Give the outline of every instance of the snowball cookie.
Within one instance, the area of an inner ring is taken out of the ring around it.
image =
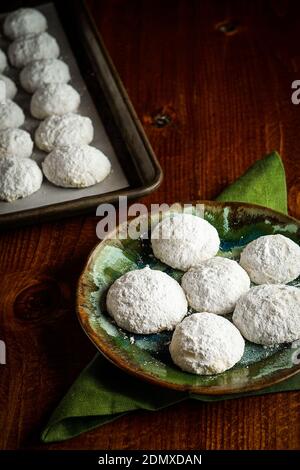
[[[6,100],[6,85],[4,81],[2,80],[0,80],[0,102],[2,102]]]
[[[4,71],[6,69],[7,65],[7,60],[6,55],[2,50],[1,48],[0,51],[0,73]]]
[[[244,269],[235,261],[226,258],[216,257],[208,260],[204,261],[196,267],[191,269],[182,276],[182,286],[185,292],[190,306],[197,311],[208,311],[212,313],[224,315],[234,310],[236,303],[240,296],[247,292],[250,288],[250,278]]]
[[[244,337],[250,341],[258,344],[269,345],[291,342],[300,338],[300,289],[291,286],[279,285],[269,285],[255,286],[238,300],[236,307],[233,314],[233,321]]]
[[[114,319],[119,326],[131,332],[141,334],[147,334],[156,333],[165,330],[172,330],[183,318],[187,313],[187,302],[183,291],[179,284],[166,273],[146,267],[144,269],[131,271],[125,274],[115,281],[110,288],[107,295],[107,308],[109,313]]]
[[[80,103],[80,95],[71,85],[59,83],[57,84],[48,84],[38,89],[32,96],[30,107],[31,114],[38,119],[43,119],[51,115],[61,115],[76,111]]]
[[[11,39],[15,39],[21,36],[32,34],[38,34],[45,31],[47,28],[47,23],[46,19],[42,13],[35,9],[29,8],[20,8],[6,16],[3,27],[5,35]]]
[[[56,147],[51,153],[49,153],[42,164],[43,171],[48,180],[57,186],[65,187],[82,188],[91,186],[104,180],[110,172],[111,166],[109,159],[99,150],[94,147],[86,145],[78,146],[75,145]]]
[[[211,224],[200,217],[189,214],[174,214],[173,216],[167,217],[157,224],[152,232],[151,237],[152,248],[155,256],[163,262],[171,267],[185,271],[192,267],[199,265],[202,261],[215,256],[218,251],[220,242],[217,230]]]
[[[19,198],[23,198],[37,191],[41,186],[43,178],[42,172],[34,160],[27,158],[0,158],[0,200],[8,201],[10,202]]]
[[[4,75],[0,74],[0,80],[5,82],[6,88],[6,98],[13,100],[17,92],[17,88],[14,82],[8,77]]]
[[[26,158],[32,155],[33,146],[33,142],[30,135],[27,131],[20,129],[14,129],[10,129],[0,130],[0,157],[9,157]]]
[[[17,104],[10,100],[7,100],[0,102],[0,130],[10,128],[15,128],[19,127],[23,125],[25,120],[24,114],[21,108]]]
[[[247,271],[252,281],[257,284],[272,284],[287,283],[297,278],[300,274],[300,247],[294,242],[288,238],[280,234],[263,236],[249,243],[241,253],[240,262],[241,266]]]
[[[34,93],[38,88],[51,83],[66,83],[71,79],[68,65],[64,62],[58,59],[42,59],[30,63],[21,71],[20,76],[20,82],[23,88],[29,93]]]
[[[20,68],[25,66],[31,62],[42,59],[53,59],[58,57],[60,51],[56,39],[47,33],[46,32],[36,35],[30,35],[19,38],[10,44],[8,51],[9,60],[14,67]]]
[[[235,365],[243,356],[245,344],[244,340],[237,328],[228,320],[212,313],[203,312],[190,315],[177,325],[172,338],[169,348],[172,359],[176,365],[185,371],[201,375],[206,375],[222,373]]]
[[[90,118],[81,116],[77,114],[69,113],[61,116],[53,115],[41,122],[35,133],[35,144],[42,150],[49,152],[55,147],[67,145],[80,145],[89,144],[93,139],[94,131],[92,122]]]

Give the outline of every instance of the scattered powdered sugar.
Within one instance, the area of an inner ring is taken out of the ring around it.
[[[189,305],[195,310],[200,312],[205,311],[217,314],[225,314],[233,311],[239,297],[250,289],[250,278],[244,269],[235,261],[221,257],[214,257],[201,263],[196,268],[192,268],[182,276],[182,286],[187,296]]]
[[[133,333],[144,334],[156,333],[165,330],[172,330],[183,318],[187,312],[187,302],[183,291],[180,285],[172,278],[164,272],[145,267],[144,269],[131,271],[125,274],[115,281],[110,288],[107,295],[107,308],[109,313],[114,319],[119,326]]]
[[[219,249],[220,241],[217,230],[208,222],[200,217],[189,214],[176,214],[172,216],[164,218],[161,222],[157,224],[151,234],[151,242],[154,255],[163,262],[171,267],[185,271],[216,255]]]
[[[283,343],[291,342],[300,338],[300,290],[296,287],[272,284],[274,285],[264,285],[251,288],[249,292],[242,296],[238,301],[233,314],[233,322],[241,332],[246,339],[255,343],[265,345],[275,345]]]
[[[241,358],[244,352],[245,342],[238,329],[227,319],[211,313],[205,312],[193,314],[185,318],[180,324],[176,326],[169,349],[172,358],[175,364],[185,371],[201,375],[207,375],[221,373],[233,367]]]
[[[33,95],[31,100],[30,107],[31,114],[38,119],[43,119],[51,115],[62,115],[76,111],[80,103],[80,95],[72,86],[64,83],[52,83],[37,89]]]
[[[300,274],[300,247],[294,242],[288,238],[280,234],[263,236],[249,243],[241,253],[240,264],[248,273],[252,281],[257,284],[272,284],[287,283],[297,278]]]
[[[94,131],[92,122],[90,118],[82,116],[73,113],[69,113],[61,116],[53,115],[41,122],[35,133],[35,142],[38,147],[43,150],[49,152],[55,148],[53,147],[68,145],[80,145],[89,144],[93,139]]]

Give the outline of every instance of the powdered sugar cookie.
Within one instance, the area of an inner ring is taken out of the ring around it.
[[[0,73],[1,73],[6,69],[7,65],[7,59],[6,55],[2,50],[1,48],[0,51]]]
[[[35,9],[31,8],[20,8],[6,16],[3,27],[5,35],[11,39],[15,39],[21,36],[32,34],[38,34],[45,31],[47,28],[47,22],[45,17],[42,13]]]
[[[42,34],[22,36],[11,43],[8,49],[8,54],[10,62],[14,67],[21,68],[33,61],[44,59],[54,59],[58,57],[60,51],[56,39],[44,31]]]
[[[197,311],[205,311],[221,315],[232,312],[234,310],[236,303],[240,296],[247,292],[250,288],[250,278],[244,269],[235,261],[225,258],[219,257],[215,257],[202,262],[197,267],[192,268],[183,275],[182,280],[182,286],[185,292],[190,306]]]
[[[80,146],[70,145],[55,148],[45,159],[42,165],[44,173],[48,180],[57,186],[66,187],[82,188],[90,186],[100,182],[108,176],[111,166],[110,162],[106,156],[99,150],[91,146],[85,145]]]
[[[300,247],[294,242],[288,238],[280,234],[263,236],[249,243],[241,253],[240,262],[241,266],[247,271],[252,281],[257,284],[272,284],[287,283],[297,278],[300,274]]]
[[[0,130],[0,157],[8,157],[27,158],[32,155],[33,146],[33,142],[30,135],[27,131],[21,129],[17,129],[9,128],[11,129]]]
[[[250,341],[258,344],[267,345],[276,345],[282,343],[291,342],[300,338],[300,289],[294,287],[274,284],[272,285],[266,285],[256,286],[250,289],[249,292],[242,296],[238,301],[233,314],[233,321],[244,337]]]
[[[53,115],[41,122],[35,133],[35,142],[38,147],[43,150],[49,152],[55,147],[67,145],[83,145],[88,144],[93,140],[94,132],[92,121],[88,117],[84,117],[77,114],[69,113],[61,116]]]
[[[0,130],[10,128],[16,128],[21,126],[24,124],[25,118],[24,114],[21,108],[17,104],[10,100],[0,101]]]
[[[173,362],[183,370],[192,373],[200,375],[208,375],[221,373],[233,367],[243,356],[245,344],[244,340],[237,328],[228,320],[212,313],[204,312],[193,314],[187,317],[180,323],[176,326],[169,349]]]
[[[109,313],[114,319],[119,326],[130,332],[141,334],[150,334],[165,330],[172,330],[183,318],[187,312],[187,302],[183,291],[179,284],[172,278],[163,272],[151,269],[147,267],[143,269],[131,271],[125,274],[116,280],[110,288],[107,295],[107,308]]]
[[[30,107],[31,114],[38,119],[43,119],[51,115],[62,115],[76,111],[80,103],[80,95],[71,85],[59,83],[57,84],[48,84],[38,89],[32,96]]]
[[[0,74],[0,81],[4,81],[4,82],[6,86],[6,98],[9,99],[13,100],[17,92],[17,88],[13,80],[12,80],[8,77],[4,75]]]
[[[52,83],[67,83],[70,79],[70,74],[68,65],[64,62],[58,59],[43,59],[29,63],[23,68],[20,74],[20,82],[23,88],[29,93],[33,93],[39,88],[45,85]]]
[[[154,255],[164,263],[176,269],[187,270],[212,257],[218,252],[220,241],[217,230],[207,221],[199,217],[189,214],[174,214],[173,216],[165,217],[153,230],[151,236],[151,242]]]
[[[27,158],[0,158],[0,200],[12,202],[17,199],[26,197],[35,192],[41,187],[43,177],[40,169],[34,160]]]

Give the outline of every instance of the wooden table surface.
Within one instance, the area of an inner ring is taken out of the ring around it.
[[[300,13],[299,2],[263,1],[105,0],[89,0],[88,4],[165,173],[165,178],[161,188],[143,201],[150,202],[188,201],[200,198],[212,199],[260,156],[276,148],[283,157],[287,175],[290,213],[300,217],[300,142],[299,138],[300,108],[291,103],[291,82],[300,78],[300,49],[299,45]],[[0,233],[0,336],[7,344],[7,365],[0,368],[0,448],[73,449],[298,449],[300,442],[300,391],[207,404],[189,401],[158,412],[136,412],[98,429],[66,442],[46,446],[39,443],[39,433],[55,406],[95,351],[78,324],[74,310],[76,282],[89,252],[97,242],[95,227],[97,219],[92,215]],[[162,122],[161,115],[169,115],[169,123],[163,127],[158,127]]]

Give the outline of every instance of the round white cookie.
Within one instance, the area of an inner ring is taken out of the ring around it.
[[[49,153],[42,164],[43,171],[48,180],[57,186],[64,187],[82,188],[90,186],[100,182],[106,178],[110,172],[111,166],[109,159],[99,150],[94,147],[86,145],[77,146],[75,145],[56,147],[51,153]]]
[[[10,100],[7,100],[0,102],[0,130],[10,128],[16,128],[21,126],[24,124],[25,118],[24,114],[21,108],[17,104]]]
[[[6,100],[6,85],[4,81],[2,80],[0,80],[0,103]]]
[[[7,65],[7,59],[6,55],[2,50],[1,48],[0,51],[0,73],[1,73],[6,69]]]
[[[38,89],[31,98],[30,109],[32,116],[38,119],[43,119],[51,115],[62,115],[76,111],[80,103],[80,95],[71,85],[58,83],[56,84],[48,84]]]
[[[35,9],[31,8],[20,8],[6,16],[3,27],[5,35],[11,39],[15,39],[21,36],[32,34],[38,34],[45,31],[47,28],[47,22],[45,17],[42,13]]]
[[[55,147],[67,145],[82,145],[89,144],[93,139],[94,131],[92,122],[90,118],[81,116],[77,114],[69,113],[61,116],[55,115],[50,116],[40,123],[35,133],[35,143],[40,149],[48,152],[52,151]]]
[[[233,314],[233,321],[245,338],[255,343],[263,345],[278,345],[276,344],[291,342],[300,338],[300,289],[291,286],[279,285],[274,284],[272,285],[263,285],[254,287],[239,299]]]
[[[130,332],[141,334],[147,334],[156,333],[165,330],[172,330],[184,317],[187,313],[187,302],[183,291],[179,284],[166,273],[146,267],[144,269],[131,271],[125,274],[115,281],[110,288],[107,295],[107,308],[109,313],[114,319],[119,326]]]
[[[27,158],[0,158],[0,200],[12,202],[17,199],[26,197],[35,192],[38,191],[41,186],[43,178],[42,172],[34,160]]]
[[[244,249],[241,254],[240,261],[241,266],[247,271],[252,281],[257,284],[272,284],[287,283],[297,278],[300,274],[300,247],[294,242],[288,238],[280,234],[263,236],[249,243]]]
[[[33,61],[44,59],[56,59],[59,55],[60,50],[56,39],[47,33],[44,32],[37,35],[30,35],[21,37],[10,44],[8,51],[9,60],[14,67],[21,68]]]
[[[228,320],[211,313],[204,312],[193,314],[185,318],[181,323],[177,325],[173,335],[169,349],[173,362],[183,370],[192,373],[200,375],[206,375],[222,373],[235,365],[241,358],[244,352],[245,342],[238,329]]]
[[[154,255],[163,262],[171,267],[185,271],[214,256],[218,252],[220,241],[217,230],[207,221],[199,217],[189,214],[173,214],[175,215],[166,217],[159,223],[155,227],[151,234],[151,242]]]
[[[64,62],[58,59],[42,59],[30,63],[23,68],[20,74],[20,82],[23,88],[29,93],[33,93],[39,88],[45,85],[52,83],[66,83],[71,79],[68,65]]]
[[[9,99],[13,100],[17,92],[17,88],[13,80],[12,80],[8,77],[4,75],[0,74],[0,80],[5,82],[6,88],[6,98]]]
[[[190,306],[197,311],[205,311],[222,315],[232,312],[234,310],[236,303],[240,296],[247,292],[250,288],[250,278],[244,269],[235,261],[225,258],[219,257],[215,257],[208,260],[204,261],[196,267],[192,268],[183,275],[182,280],[182,286],[185,292]]]
[[[21,129],[17,129],[9,128],[11,129],[0,130],[0,157],[8,157],[27,158],[32,155],[33,146],[33,142],[30,135],[27,131]]]

